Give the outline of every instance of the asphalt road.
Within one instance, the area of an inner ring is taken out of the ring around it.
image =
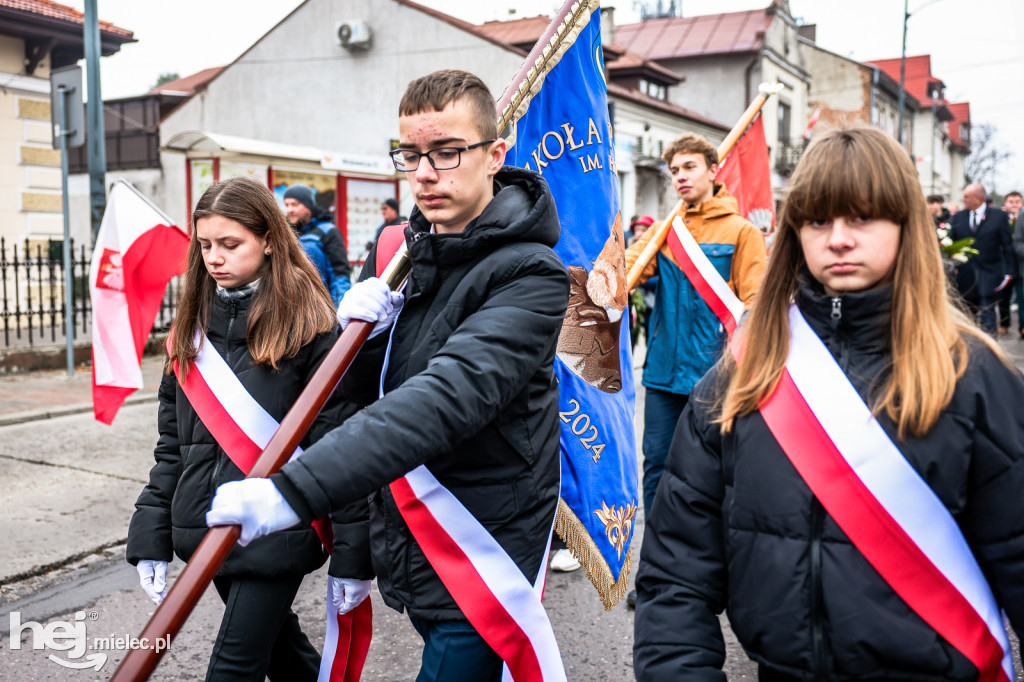
[[[81,680],[108,679],[125,652],[102,642],[75,660],[82,663],[91,655],[107,655],[100,669],[67,669],[48,659],[49,654],[74,653],[32,648],[32,630],[23,630],[18,650],[9,636],[12,612],[23,624],[31,620],[46,626],[61,620],[73,625],[78,611],[90,645],[96,637],[130,637],[138,635],[154,608],[139,586],[135,569],[124,562],[124,541],[135,498],[146,480],[156,436],[156,404],[124,406],[111,428],[98,423],[87,413],[0,427],[0,471],[6,484],[0,503],[0,646],[0,680]],[[623,604],[606,612],[584,572],[549,573],[545,598],[570,680],[632,680],[631,656],[633,613]],[[374,590],[374,636],[363,680],[412,680],[418,668],[421,641],[405,616],[385,607]],[[214,591],[209,589],[155,672],[153,680],[193,680],[203,675],[223,608]],[[326,568],[308,576],[294,606],[307,634],[319,649],[323,644]],[[725,624],[730,657],[727,668],[730,679],[753,679],[756,673]],[[632,554],[636,563],[643,526],[640,518]],[[641,423],[643,402],[640,390],[637,420]]]
[[[95,637],[131,637],[139,634],[154,607],[138,586],[135,570],[124,562],[124,541],[133,504],[146,479],[156,438],[156,404],[152,402],[123,407],[112,427],[103,426],[86,413],[0,427],[0,475],[5,485],[0,504],[0,680],[106,680],[125,653],[111,643],[94,643]],[[606,613],[583,571],[567,574],[549,573],[545,598],[570,680],[631,680],[632,612],[622,604]],[[385,607],[374,590],[374,636],[363,680],[412,680],[419,665],[420,640],[405,616]],[[209,589],[151,678],[155,680],[193,680],[203,676],[223,609],[214,591]],[[12,613],[22,624],[32,621],[53,627],[59,620],[73,625],[78,612],[89,643],[97,645],[76,660],[105,654],[100,669],[67,670],[47,656],[74,653],[32,648],[32,630],[26,629],[16,644],[9,636]],[[307,634],[319,649],[323,642],[326,569],[308,575],[294,606]],[[723,621],[728,653],[726,673],[730,680],[756,679],[756,671]],[[1003,345],[1020,367],[1024,365],[1024,342],[1004,336]],[[633,554],[636,563],[643,526],[640,512]],[[642,424],[643,388],[638,389],[637,424]]]

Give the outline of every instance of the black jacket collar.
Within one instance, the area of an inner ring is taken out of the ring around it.
[[[848,293],[838,297],[829,296],[805,267],[798,275],[799,286],[796,298],[797,305],[816,334],[826,342],[841,339],[855,349],[867,352],[885,352],[891,345],[892,285],[887,285],[860,292]],[[839,318],[833,318],[833,310],[838,312]]]
[[[429,222],[416,206],[412,210],[406,232],[413,268],[413,280],[417,282],[419,291],[428,291],[436,286],[438,268],[447,269],[476,260],[506,244],[532,242],[554,247],[559,238],[560,228],[555,204],[546,182],[537,173],[505,165],[494,178],[494,197],[481,214],[471,221],[462,232],[455,234],[431,234]]]

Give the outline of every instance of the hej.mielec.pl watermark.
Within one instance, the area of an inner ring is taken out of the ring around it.
[[[28,633],[32,649],[64,652],[63,657],[50,653],[48,659],[66,668],[79,669],[93,668],[98,672],[107,661],[107,655],[102,650],[154,649],[158,653],[169,649],[171,636],[153,638],[152,642],[147,638],[137,638],[128,634],[89,638],[86,631],[86,620],[97,620],[96,611],[87,614],[83,611],[75,612],[74,621],[53,621],[45,625],[34,621],[22,622],[20,611],[11,611],[10,616],[10,649],[21,650],[23,636]]]

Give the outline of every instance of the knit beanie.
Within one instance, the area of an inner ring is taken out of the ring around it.
[[[318,213],[318,209],[315,202],[315,192],[311,187],[304,185],[295,185],[288,188],[284,195],[284,199],[293,199],[298,201],[308,208],[314,216]]]

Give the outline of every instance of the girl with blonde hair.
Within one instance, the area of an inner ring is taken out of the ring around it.
[[[1003,608],[1016,628],[1024,624],[1024,446],[1024,379],[988,337],[975,327],[950,297],[931,221],[916,172],[905,150],[878,129],[857,128],[834,131],[813,142],[793,174],[764,283],[722,361],[702,379],[678,424],[662,481],[646,526],[637,581],[634,663],[638,680],[723,679],[724,646],[717,616],[725,608],[733,629],[764,680],[869,679],[944,680],[1000,679],[1013,672],[998,609]]]

